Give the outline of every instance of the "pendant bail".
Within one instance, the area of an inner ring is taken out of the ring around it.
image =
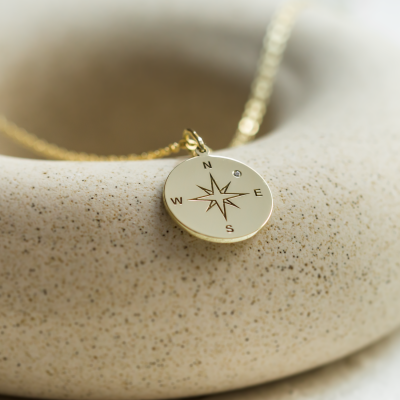
[[[205,155],[210,153],[210,147],[206,146],[203,140],[194,130],[190,129],[185,129],[183,133],[183,137],[184,145],[189,152],[194,156]]]

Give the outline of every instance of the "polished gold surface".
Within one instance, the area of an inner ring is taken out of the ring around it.
[[[246,104],[242,118],[239,123],[237,131],[230,146],[237,146],[253,140],[258,131],[266,111],[272,92],[274,80],[277,72],[298,11],[303,8],[304,2],[295,0],[282,7],[278,12],[266,32],[256,75],[253,82],[250,97]],[[0,116],[0,132],[11,140],[45,158],[52,159],[75,161],[130,161],[162,158],[178,152],[183,148],[187,148],[186,143],[182,141],[170,143],[168,146],[139,154],[118,155],[101,155],[70,150],[44,140],[13,123],[4,116]]]
[[[273,202],[271,191],[263,178],[255,171],[245,164],[230,158],[211,155],[206,152],[181,163],[171,172],[166,181],[164,188],[163,200],[168,211],[174,220],[183,228],[196,237],[213,242],[224,243],[238,242],[249,238],[258,232],[267,222],[272,212]]]

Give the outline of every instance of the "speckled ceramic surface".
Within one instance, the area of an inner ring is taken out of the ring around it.
[[[249,241],[228,245],[209,244],[182,231],[169,217],[162,203],[162,185],[168,174],[179,161],[174,159],[126,163],[73,163],[30,160],[1,156],[0,164],[0,393],[53,398],[120,399],[149,399],[198,395],[253,385],[310,369],[351,353],[390,332],[400,323],[400,230],[399,226],[400,122],[398,115],[400,54],[390,46],[333,17],[310,14],[298,27],[287,60],[291,68],[282,75],[281,87],[289,86],[285,119],[276,126],[272,134],[242,148],[220,151],[216,153],[235,158],[255,168],[268,182],[274,197],[274,212],[268,225]]]
[[[373,400],[377,399],[388,400],[396,400],[400,398],[400,385],[398,377],[398,373],[400,366],[400,334],[397,332],[384,340],[356,354],[332,364],[310,372],[276,382],[247,389],[209,397],[210,400],[239,400],[243,399],[250,400],[290,400],[294,399],[321,400]]]

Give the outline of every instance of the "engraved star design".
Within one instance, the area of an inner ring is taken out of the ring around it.
[[[204,188],[198,185],[197,186],[204,191],[206,195],[191,199],[188,200],[193,201],[209,201],[210,203],[206,211],[207,212],[216,205],[217,205],[223,216],[227,220],[226,204],[238,208],[240,208],[230,200],[235,198],[249,194],[250,193],[231,193],[227,192],[231,182],[226,185],[220,189],[218,185],[213,177],[210,172],[211,184],[211,189]]]

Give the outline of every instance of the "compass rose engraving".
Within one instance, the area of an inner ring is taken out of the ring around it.
[[[227,217],[226,204],[237,208],[241,208],[231,201],[234,198],[241,197],[250,193],[231,193],[227,191],[231,183],[230,182],[220,189],[218,185],[210,172],[211,185],[211,189],[204,188],[198,185],[197,186],[204,191],[206,195],[191,199],[188,200],[193,201],[206,201],[210,202],[206,211],[207,212],[212,208],[217,205],[223,216],[227,221]]]

